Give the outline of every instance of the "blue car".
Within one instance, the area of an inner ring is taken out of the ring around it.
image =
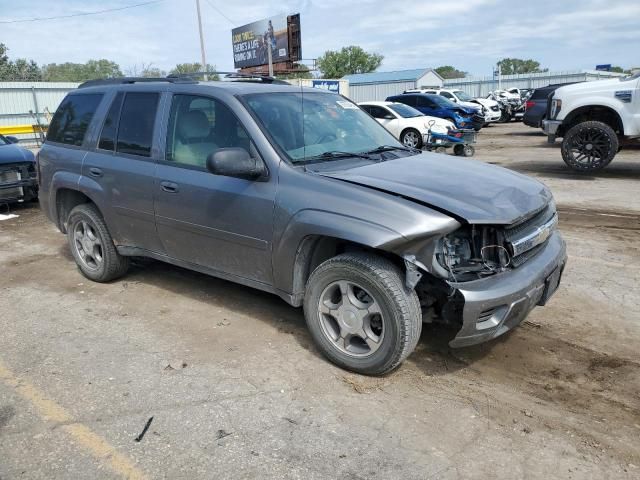
[[[34,153],[17,145],[18,140],[14,137],[7,137],[0,135],[0,205],[16,202],[28,201],[36,199],[38,195],[38,187],[36,174]]]
[[[418,93],[404,93],[404,94],[387,97],[386,101],[399,102],[415,108],[426,115],[447,119],[454,123],[458,129],[472,129],[479,131],[485,123],[484,117],[475,109],[467,107],[461,106],[439,95]]]

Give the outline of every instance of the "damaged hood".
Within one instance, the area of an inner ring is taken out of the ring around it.
[[[0,165],[5,164],[28,162],[34,162],[34,154],[30,151],[14,144],[10,144],[8,145],[0,145]]]
[[[511,224],[544,207],[552,198],[550,191],[541,183],[531,178],[503,168],[481,162],[440,154],[424,153],[418,155],[366,165],[338,171],[317,171],[318,174],[395,194],[421,202],[438,210],[447,212],[472,224]]]

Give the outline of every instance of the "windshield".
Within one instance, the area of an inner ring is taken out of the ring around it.
[[[619,79],[622,81],[634,80],[640,78],[640,72],[637,72],[633,74],[628,76],[622,77]]]
[[[425,115],[418,110],[410,106],[398,103],[396,104],[386,105],[399,115],[404,118],[412,118],[417,117]]]
[[[457,90],[459,91],[454,91],[454,93],[458,98],[459,100],[467,102],[472,101],[475,99],[464,92],[462,91]]]
[[[256,115],[265,131],[286,154],[293,163],[301,163],[307,160],[314,159],[330,152],[339,152],[343,154],[356,154],[373,150],[383,146],[390,146],[402,148],[401,144],[383,127],[355,104],[339,95],[322,93],[306,93],[297,92],[252,94],[245,96],[249,109]]]
[[[439,107],[446,108],[458,108],[457,104],[439,95],[428,95],[429,99],[430,99],[436,103]]]
[[[6,140],[6,138],[1,135],[0,136],[0,145],[5,145],[9,144],[8,140]]]

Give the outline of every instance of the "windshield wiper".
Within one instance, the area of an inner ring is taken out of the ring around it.
[[[340,151],[328,151],[321,154],[310,157],[306,157],[304,161],[296,163],[303,164],[312,163],[320,161],[327,161],[336,159],[349,158],[362,158],[367,160],[371,160],[369,156],[363,153],[348,152]]]
[[[400,146],[383,145],[363,153],[368,154],[374,154],[381,153],[389,151],[398,150],[405,151],[413,153],[417,153],[421,151],[419,149]]]

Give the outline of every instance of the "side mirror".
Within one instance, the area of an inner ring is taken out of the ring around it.
[[[10,143],[15,144],[19,143],[19,139],[17,137],[13,136],[7,136],[5,137]]]
[[[216,175],[242,178],[249,179],[256,179],[266,174],[266,170],[264,165],[261,160],[250,156],[248,152],[243,148],[220,148],[211,153],[207,158],[206,165],[208,171]]]
[[[383,118],[389,120],[394,120],[395,118],[392,114],[388,113],[386,114],[385,114]]]

